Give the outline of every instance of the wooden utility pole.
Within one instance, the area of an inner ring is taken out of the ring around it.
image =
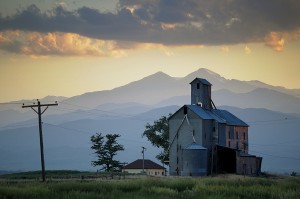
[[[144,173],[144,152],[146,148],[142,146],[142,148],[143,160],[142,165],[143,163],[142,167],[143,171],[142,171],[144,175],[145,171]]]
[[[41,115],[47,110],[49,106],[56,106],[58,105],[56,101],[54,104],[41,104],[39,100],[37,100],[38,104],[36,105],[25,105],[23,104],[22,108],[30,108],[35,112],[38,114],[39,128],[40,147],[41,158],[42,174],[42,179],[44,183],[45,181],[45,170],[44,153],[43,141],[42,128],[42,122]],[[47,107],[42,111],[41,112],[41,107]],[[36,107],[39,109],[37,110],[33,109]]]

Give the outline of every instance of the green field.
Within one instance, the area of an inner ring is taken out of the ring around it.
[[[297,177],[271,178],[256,178],[237,176],[229,178],[230,177],[180,178],[171,178],[173,177],[158,178],[144,177],[136,179],[117,179],[111,180],[101,179],[79,179],[49,180],[45,183],[32,180],[24,179],[16,180],[16,174],[12,174],[13,178],[8,178],[10,175],[1,176],[0,181],[0,199],[15,199],[13,198],[23,199],[63,198],[78,199],[100,198],[107,199],[120,199],[124,198],[133,199],[138,198],[145,199],[149,198],[160,199],[173,198],[171,199],[182,198],[186,199],[193,198],[208,198],[212,199],[221,198],[236,199],[234,198],[255,199],[265,198],[274,199],[300,199],[300,179]]]

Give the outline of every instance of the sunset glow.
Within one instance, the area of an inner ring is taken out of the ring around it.
[[[229,79],[250,80],[257,80],[277,86],[283,86],[287,88],[300,88],[300,20],[300,5],[299,1],[283,0],[263,2],[256,0],[243,3],[237,0],[231,1],[176,1],[172,2],[160,0],[156,1],[91,1],[74,1],[68,0],[46,1],[30,0],[22,1],[12,0],[0,2],[0,80],[1,102],[24,99],[40,98],[48,95],[69,96],[77,95],[87,92],[111,89],[132,82],[159,71],[163,71],[171,76],[182,77],[200,68],[207,68]]]

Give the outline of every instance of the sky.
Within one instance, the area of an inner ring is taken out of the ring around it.
[[[215,72],[228,79],[251,80],[258,80],[276,86],[283,86],[291,89],[300,87],[300,0],[222,0],[184,0],[149,0],[145,1],[131,0],[87,0],[83,1],[75,0],[0,0],[0,102],[4,102],[25,99],[34,99],[52,95],[69,97],[93,91],[108,90],[135,81],[152,74],[161,71],[173,77],[182,77],[201,68],[206,68]]]

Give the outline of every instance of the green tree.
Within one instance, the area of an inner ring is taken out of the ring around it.
[[[96,161],[92,161],[92,165],[95,166],[101,166],[101,170],[110,171],[112,171],[119,166],[119,161],[115,160],[114,158],[117,154],[118,151],[123,151],[124,149],[123,145],[121,145],[117,143],[117,138],[121,136],[118,134],[108,134],[104,137],[101,133],[97,133],[90,138],[90,139],[92,143],[91,149],[95,150],[94,151],[97,156],[97,160]]]
[[[144,132],[143,131],[143,136],[146,136],[149,141],[155,146],[163,149],[163,151],[155,157],[163,163],[167,164],[169,163],[165,162],[169,160],[169,150],[168,152],[169,144],[169,129],[168,120],[171,115],[170,113],[168,116],[163,116],[159,119],[155,121],[154,122],[152,125],[148,123],[146,124],[145,128],[146,128]]]

